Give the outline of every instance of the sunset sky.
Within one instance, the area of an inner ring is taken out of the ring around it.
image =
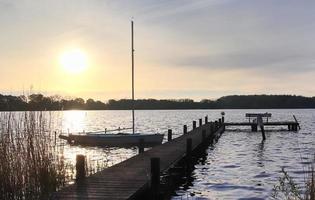
[[[135,22],[135,48],[136,98],[191,98],[197,100],[208,98],[214,99],[224,95],[237,94],[293,94],[309,96],[315,96],[315,1],[309,0],[202,0],[198,1],[184,0],[71,0],[0,0],[0,93],[16,95],[32,91],[51,95],[74,96],[104,100],[112,98],[129,98],[131,86],[130,21],[132,17]]]

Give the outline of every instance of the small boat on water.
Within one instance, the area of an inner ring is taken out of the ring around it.
[[[134,97],[134,51],[133,28],[133,21],[131,21],[131,38],[132,68],[132,133],[124,133],[120,132],[121,128],[114,130],[119,132],[116,134],[110,133],[110,134],[106,131],[92,132],[84,134],[70,134],[66,135],[62,134],[58,137],[65,140],[72,144],[76,144],[92,146],[97,146],[120,147],[127,147],[138,146],[142,145],[144,147],[149,147],[161,144],[164,138],[164,134],[159,134],[145,133],[147,134],[139,133],[135,133],[135,120]]]

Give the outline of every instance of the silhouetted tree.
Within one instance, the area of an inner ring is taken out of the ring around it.
[[[0,111],[7,111],[30,110],[60,110],[79,109],[96,110],[113,109],[111,110],[120,109],[133,109],[133,105],[135,109],[215,109],[213,108],[222,109],[242,109],[275,108],[315,108],[315,97],[307,97],[291,95],[235,95],[222,97],[216,100],[204,99],[199,102],[196,102],[190,99],[164,99],[160,100],[154,99],[138,99],[133,102],[131,99],[123,99],[117,100],[111,99],[106,103],[92,99],[85,100],[81,98],[68,98],[64,99],[57,95],[47,97],[41,94],[32,94],[27,97],[22,95],[23,96],[1,95],[0,93]]]

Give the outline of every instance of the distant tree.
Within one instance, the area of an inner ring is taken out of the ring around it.
[[[155,99],[138,99],[134,101],[130,99],[123,99],[117,100],[111,99],[106,103],[89,98],[86,102],[83,98],[75,98],[69,97],[63,98],[57,95],[51,96],[45,96],[41,94],[32,94],[27,97],[23,96],[1,95],[0,93],[0,111],[31,110],[61,110],[78,109],[95,110],[114,109],[112,110],[121,109],[132,109],[133,107],[136,109],[211,109],[215,108],[220,109],[247,109],[270,108],[315,108],[315,97],[307,97],[291,95],[234,95],[222,97],[214,101],[209,99],[204,99],[199,102],[196,102],[190,99],[163,99],[159,100]]]
[[[106,109],[106,104],[100,101],[95,101],[92,99],[88,99],[86,102],[86,109],[91,110],[97,110]]]
[[[10,95],[1,95],[0,93],[0,110],[5,111],[14,111],[23,110],[27,109],[27,103],[20,97],[18,97]]]

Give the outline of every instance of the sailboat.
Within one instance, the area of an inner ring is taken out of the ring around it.
[[[132,58],[131,62],[132,66],[132,133],[124,133],[120,132],[116,133],[106,133],[109,131],[104,131],[92,132],[88,132],[84,134],[71,134],[65,135],[63,134],[59,135],[59,138],[66,140],[70,143],[75,144],[85,145],[92,146],[99,146],[120,147],[124,147],[139,146],[141,142],[144,147],[149,147],[161,144],[164,138],[164,134],[140,133],[135,133],[135,117],[134,94],[134,38],[134,34],[133,21],[131,21],[131,52]],[[119,129],[113,131],[121,131],[120,127]]]

